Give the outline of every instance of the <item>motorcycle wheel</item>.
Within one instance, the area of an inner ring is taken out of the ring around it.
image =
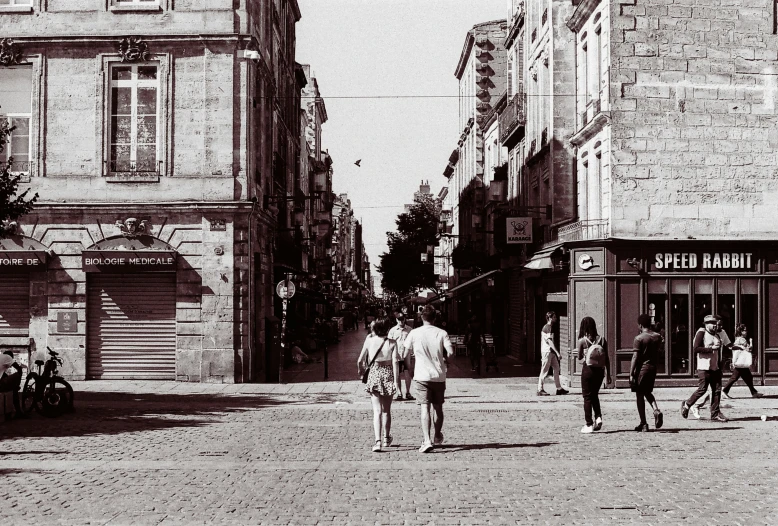
[[[73,390],[69,383],[64,380],[59,378],[55,378],[50,381],[44,390],[41,402],[43,415],[50,417],[57,417],[73,408]]]
[[[24,387],[21,394],[21,412],[25,415],[29,415],[34,410],[40,413],[40,404],[36,399],[37,375],[33,374],[28,374]]]

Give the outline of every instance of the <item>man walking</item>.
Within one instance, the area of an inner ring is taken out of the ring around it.
[[[630,386],[635,393],[640,422],[634,431],[643,432],[649,432],[649,427],[646,419],[645,408],[645,400],[653,407],[655,428],[660,429],[663,424],[663,415],[653,394],[653,390],[656,376],[656,365],[658,357],[658,353],[663,341],[661,335],[651,330],[651,316],[642,313],[637,320],[640,332],[635,338],[633,344],[633,353],[630,370]]]
[[[413,353],[403,345],[408,335],[412,329],[406,325],[405,315],[401,312],[395,312],[397,324],[388,332],[388,338],[396,341],[401,360],[399,363],[399,372],[395,380],[397,389],[396,400],[412,400],[416,399],[411,395],[410,389],[413,376],[413,367],[412,363],[413,357]],[[405,398],[403,398],[402,391],[402,379],[403,375],[405,376],[406,392]]]
[[[453,355],[453,349],[448,335],[445,331],[434,326],[437,311],[431,306],[426,306],[421,313],[422,325],[409,332],[403,346],[415,356],[415,363],[413,381],[416,392],[416,402],[420,407],[423,442],[419,450],[423,453],[427,453],[433,450],[430,427],[434,424],[434,445],[441,445],[444,439],[442,429],[444,419],[443,408],[447,367],[447,358]],[[434,420],[430,411],[431,407],[434,411]]]
[[[538,396],[550,396],[544,389],[544,379],[548,374],[550,368],[553,368],[553,372],[556,389],[556,395],[563,395],[568,394],[568,391],[562,388],[559,376],[559,371],[561,359],[561,355],[555,346],[554,339],[553,328],[559,319],[554,311],[549,311],[546,315],[547,322],[541,332],[541,370],[538,381]]]
[[[687,418],[691,406],[706,393],[709,385],[712,389],[712,394],[710,408],[711,421],[724,422],[729,420],[720,413],[720,402],[722,386],[721,353],[723,345],[722,340],[718,333],[718,321],[715,316],[709,315],[704,318],[704,328],[700,328],[697,332],[694,339],[693,348],[697,356],[698,388],[687,401],[682,402],[681,411],[682,418]]]
[[[721,316],[717,315],[713,315],[717,322],[716,333],[721,341],[721,352],[720,356],[723,357],[725,350],[732,348],[732,343],[723,327],[723,322]],[[708,403],[711,395],[706,392],[705,396],[690,407],[690,411],[693,417],[697,419],[701,418],[699,411],[703,409],[706,403]],[[726,393],[726,389],[722,387],[722,392]],[[723,358],[719,361],[723,364]]]

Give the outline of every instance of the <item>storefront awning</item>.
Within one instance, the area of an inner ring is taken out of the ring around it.
[[[558,253],[561,249],[561,246],[557,246],[539,251],[533,255],[530,259],[524,266],[525,269],[535,270],[550,269],[554,268],[552,257]]]
[[[473,289],[477,285],[481,283],[486,279],[493,275],[502,272],[498,269],[487,272],[479,276],[448,290],[445,295],[449,297],[454,297],[458,295],[466,292]]]

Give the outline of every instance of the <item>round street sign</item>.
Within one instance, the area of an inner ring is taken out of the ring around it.
[[[293,282],[288,280],[281,280],[277,285],[276,291],[278,296],[283,299],[291,299],[295,294],[296,288]]]

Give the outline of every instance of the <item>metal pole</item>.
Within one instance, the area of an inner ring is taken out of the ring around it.
[[[279,384],[283,383],[284,358],[285,350],[286,329],[287,307],[287,299],[284,297],[282,300],[282,314],[281,335],[280,352],[279,375]]]

